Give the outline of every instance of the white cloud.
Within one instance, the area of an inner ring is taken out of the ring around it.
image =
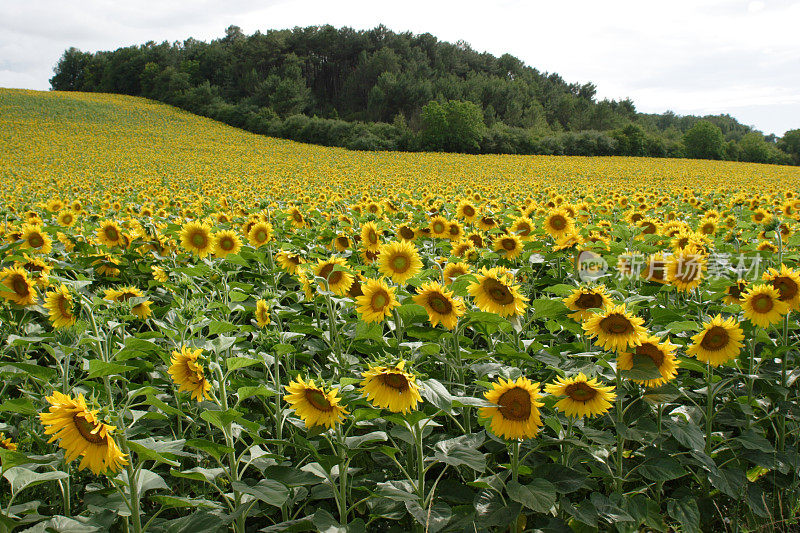
[[[542,71],[556,72],[569,82],[595,82],[599,98],[632,98],[640,110],[657,113],[669,109],[679,113],[747,113],[741,118],[768,133],[800,127],[797,110],[800,81],[800,41],[796,37],[796,24],[800,17],[800,2],[792,0],[678,0],[653,2],[637,0],[540,2],[521,0],[507,0],[489,3],[484,0],[380,2],[361,0],[308,0],[167,2],[152,0],[124,3],[99,0],[82,1],[80,10],[72,3],[53,0],[4,0],[0,8],[0,86],[20,86],[46,90],[53,66],[66,48],[73,45],[89,52],[151,41],[219,38],[228,24],[240,25],[245,32],[321,24],[368,29],[382,23],[396,31],[429,32],[446,41],[466,40],[477,50],[495,54],[510,53]]]

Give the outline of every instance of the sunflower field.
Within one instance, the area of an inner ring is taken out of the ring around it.
[[[93,531],[155,532],[408,531],[793,531],[800,521],[800,353],[800,169],[789,167],[690,160],[355,152],[259,137],[143,99],[116,95],[3,90],[0,97],[0,532]]]

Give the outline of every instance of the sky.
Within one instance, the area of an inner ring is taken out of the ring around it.
[[[660,113],[669,110],[679,114],[729,114],[767,134],[782,135],[786,130],[800,128],[800,40],[797,28],[800,21],[800,0],[509,0],[491,1],[409,0],[389,2],[378,0],[194,0],[131,0],[124,2],[109,0],[0,0],[0,87],[48,90],[52,69],[65,49],[71,46],[91,52],[156,41],[209,40],[222,37],[227,26],[239,25],[245,33],[322,24],[366,30],[381,24],[396,32],[430,33],[445,41],[466,41],[475,50],[500,55],[508,52],[541,71],[558,73],[568,82],[595,83],[598,98],[623,99],[630,96],[639,111]]]

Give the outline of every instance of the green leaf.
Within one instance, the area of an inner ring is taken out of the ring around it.
[[[676,440],[685,447],[691,450],[705,450],[705,439],[703,431],[698,427],[687,422],[683,421],[665,421],[665,426]]]
[[[49,481],[53,481],[67,478],[70,476],[65,472],[55,471],[39,473],[20,466],[16,466],[6,471],[3,476],[10,483],[12,495],[16,495],[21,491],[28,487],[32,487],[39,484]]]
[[[229,409],[226,411],[215,411],[209,410],[203,411],[200,415],[201,418],[221,430],[226,431],[228,425],[241,415],[241,413],[233,409]]]
[[[213,321],[208,325],[209,329],[209,336],[217,335],[222,334],[229,333],[233,331],[237,331],[241,327],[226,321]]]
[[[126,372],[133,370],[137,370],[135,366],[123,365],[115,363],[107,362],[97,359],[89,360],[89,372],[88,379],[92,379],[114,375],[121,375]]]
[[[383,324],[379,322],[367,323],[359,320],[356,325],[354,335],[354,340],[373,340],[379,342],[383,340]]]
[[[642,476],[652,481],[660,482],[664,482],[679,478],[687,474],[686,470],[682,467],[679,461],[672,457],[664,456],[648,460],[640,466],[639,471]]]
[[[621,375],[627,379],[638,380],[649,380],[661,378],[661,374],[658,368],[650,357],[646,356],[642,356],[634,354],[633,357],[633,364],[631,370],[622,370]]]
[[[429,379],[420,381],[420,390],[421,396],[430,402],[438,408],[448,413],[452,411],[452,398],[448,390],[438,381],[434,379]]]
[[[135,440],[129,440],[128,444],[131,450],[137,454],[141,460],[152,460],[158,463],[161,463],[176,467],[181,465],[178,462],[166,456],[175,452],[179,452],[183,449],[184,440],[174,441],[157,441],[151,437],[145,439]]]
[[[544,298],[540,299],[536,299],[529,303],[534,312],[533,317],[534,319],[543,318],[555,318],[565,313],[567,310],[566,306],[560,298]]]
[[[218,460],[225,454],[234,452],[233,448],[204,439],[192,439],[185,442],[187,447],[199,450],[209,454]]]
[[[452,517],[452,511],[449,505],[442,501],[438,500],[434,502],[432,506],[423,509],[416,500],[405,502],[406,508],[416,521],[423,526],[426,532],[431,533],[435,533],[445,527]]]
[[[387,435],[384,431],[375,431],[363,435],[347,437],[345,439],[346,446],[351,449],[356,449],[361,447],[367,443],[383,442],[389,439]]]
[[[28,416],[37,414],[39,412],[29,399],[25,398],[17,398],[15,399],[7,400],[0,405],[0,412],[8,412]]]
[[[250,495],[263,502],[279,508],[287,501],[289,494],[289,489],[284,485],[276,481],[268,479],[262,479],[255,485],[251,486],[241,482],[232,482],[231,487],[236,491]]]
[[[395,501],[409,502],[418,500],[418,496],[414,492],[413,486],[407,481],[397,481],[391,480],[384,482],[378,482],[376,487],[375,494],[380,497],[384,498],[388,498]]]
[[[232,357],[227,359],[226,360],[226,366],[229,372],[242,368],[258,364],[262,361],[254,359],[245,357]]]
[[[695,499],[687,497],[681,500],[670,500],[667,507],[669,516],[678,522],[681,526],[681,530],[687,533],[700,533],[700,513]]]
[[[240,387],[237,391],[237,395],[240,402],[248,398],[255,396],[259,396],[267,398],[274,396],[276,394],[274,391],[263,385],[257,386],[250,386]]]
[[[548,513],[554,505],[556,500],[556,493],[555,488],[548,480],[537,478],[527,485],[523,485],[517,482],[511,481],[507,484],[508,495],[511,499],[536,512],[543,513]]]
[[[434,455],[435,459],[443,463],[456,467],[464,465],[478,472],[483,472],[486,468],[486,455],[479,451],[479,447],[483,444],[484,436],[482,432],[469,435],[464,435],[459,437],[438,442],[435,446],[437,450]]]

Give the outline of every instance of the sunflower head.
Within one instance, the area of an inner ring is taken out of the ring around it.
[[[205,378],[203,364],[202,349],[193,349],[184,345],[180,351],[173,351],[168,372],[176,384],[179,385],[179,392],[191,392],[191,397],[200,402],[205,398],[210,399],[211,397],[209,393],[212,387],[210,382]]]
[[[11,451],[16,451],[18,447],[16,443],[14,443],[10,437],[6,437],[5,433],[0,432],[0,449],[3,449]]]
[[[255,314],[258,326],[262,328],[266,327],[270,322],[270,313],[268,305],[266,301],[262,299],[260,299],[257,301]]]
[[[543,406],[543,402],[538,401],[541,397],[539,383],[534,383],[524,377],[520,377],[513,381],[500,378],[492,385],[492,389],[484,393],[486,400],[495,405],[490,407],[482,407],[479,411],[479,418],[486,420],[494,434],[502,438],[509,440],[532,438],[537,435],[542,424],[539,408]]]
[[[491,312],[504,316],[518,316],[524,313],[528,299],[519,292],[519,286],[513,283],[513,277],[499,267],[495,267],[490,269],[482,268],[480,274],[476,275],[477,281],[470,284],[469,293],[475,300],[476,304],[481,311]]]
[[[342,422],[348,411],[340,405],[341,399],[338,395],[338,389],[327,390],[321,386],[317,386],[313,380],[304,381],[299,375],[295,380],[285,387],[287,393],[284,399],[292,407],[308,428],[321,425],[330,428]]]
[[[795,269],[786,267],[783,263],[779,269],[771,268],[763,274],[762,279],[772,285],[779,293],[779,300],[789,306],[790,310],[800,310],[800,274]]]
[[[34,282],[29,278],[27,272],[22,268],[18,266],[6,268],[0,272],[0,283],[3,283],[0,287],[0,295],[6,300],[21,306],[28,306],[34,304],[37,299],[37,294],[34,286]]]
[[[364,283],[360,285],[361,294],[355,297],[357,311],[365,322],[376,322],[381,321],[392,314],[392,310],[400,305],[397,299],[394,287],[389,287],[383,279],[367,279]]]
[[[660,374],[660,377],[642,380],[632,380],[647,387],[658,387],[674,379],[677,375],[677,369],[679,362],[675,355],[676,346],[668,341],[662,342],[659,337],[651,335],[643,339],[640,344],[631,351],[627,351],[619,354],[617,362],[621,370],[632,370],[640,360],[654,365]]]
[[[522,253],[523,245],[521,238],[512,233],[498,237],[493,244],[494,251],[498,252],[504,259],[512,260],[518,257]]]
[[[391,242],[381,246],[378,258],[378,269],[381,274],[388,276],[397,283],[404,283],[418,274],[422,271],[422,262],[416,247],[411,242],[405,241]]]
[[[749,284],[746,280],[742,279],[738,279],[737,282],[731,285],[726,288],[726,295],[724,298],[724,302],[730,304],[742,304],[742,295],[745,291]]]
[[[596,342],[605,349],[613,351],[620,352],[630,347],[637,346],[647,334],[646,330],[642,325],[644,320],[627,311],[625,305],[624,304],[617,306],[609,306],[599,313],[595,313],[582,324],[583,328],[590,337],[596,338]]]
[[[463,262],[458,262],[454,263],[449,263],[444,267],[443,272],[443,276],[445,284],[451,284],[454,280],[463,275],[465,275],[471,272],[471,270],[468,264]]]
[[[713,366],[719,366],[734,358],[739,354],[743,344],[744,334],[739,324],[731,317],[723,319],[721,315],[717,315],[708,322],[703,324],[703,330],[692,337],[692,343],[687,349],[687,354],[694,356],[701,362],[705,362]]]
[[[606,289],[604,285],[600,285],[595,287],[581,287],[573,290],[569,296],[563,299],[564,304],[573,312],[568,316],[579,322],[590,318],[593,314],[592,310],[601,310],[612,304],[610,297],[606,293]]]
[[[415,376],[405,369],[405,361],[401,361],[395,366],[371,366],[362,374],[361,391],[367,399],[377,407],[384,408],[397,413],[406,413],[415,409],[422,400]]]
[[[558,409],[563,411],[567,416],[577,418],[592,417],[604,414],[610,409],[612,401],[616,399],[613,386],[605,386],[595,378],[589,379],[582,372],[571,378],[558,377],[555,382],[546,386],[544,391],[554,396],[564,396],[554,405]]]
[[[59,447],[65,450],[66,461],[73,461],[79,457],[83,457],[78,470],[90,468],[95,475],[107,472],[117,473],[123,466],[128,464],[127,455],[122,454],[112,436],[116,428],[101,421],[98,416],[98,410],[89,410],[82,394],[74,398],[59,392],[54,392],[52,396],[45,399],[50,403],[49,412],[39,413],[39,418],[45,429],[45,434],[51,436],[49,443],[60,440]]]
[[[223,258],[230,254],[237,254],[241,249],[241,241],[236,233],[231,230],[224,230],[214,234],[214,254],[218,257]]]
[[[352,284],[354,278],[350,272],[346,270],[347,264],[345,258],[333,257],[327,260],[319,260],[313,271],[314,276],[322,279],[318,284],[322,290],[328,290],[340,296],[344,296],[347,292]]]
[[[454,297],[453,292],[448,290],[440,284],[435,282],[429,282],[422,285],[418,290],[418,294],[413,297],[413,301],[425,308],[431,323],[434,327],[439,323],[449,329],[454,329],[457,324],[458,318],[465,313],[465,305],[461,299]]]
[[[785,315],[790,311],[789,305],[780,299],[780,292],[773,285],[761,284],[752,287],[744,293],[743,292],[741,306],[744,311],[744,316],[757,326],[762,328],[766,328],[773,324],[780,322]]]
[[[76,320],[76,314],[74,310],[74,300],[72,295],[66,286],[62,284],[56,289],[47,293],[45,297],[44,307],[48,310],[49,319],[55,328],[62,328],[69,327],[75,324]]]
[[[257,248],[266,244],[273,238],[273,228],[270,223],[261,221],[263,222],[257,222],[249,227],[247,234],[247,237],[250,244]]]
[[[185,250],[194,254],[203,259],[212,252],[214,244],[214,240],[211,234],[211,228],[209,224],[205,224],[197,221],[193,221],[185,224],[181,229],[181,244]]]

